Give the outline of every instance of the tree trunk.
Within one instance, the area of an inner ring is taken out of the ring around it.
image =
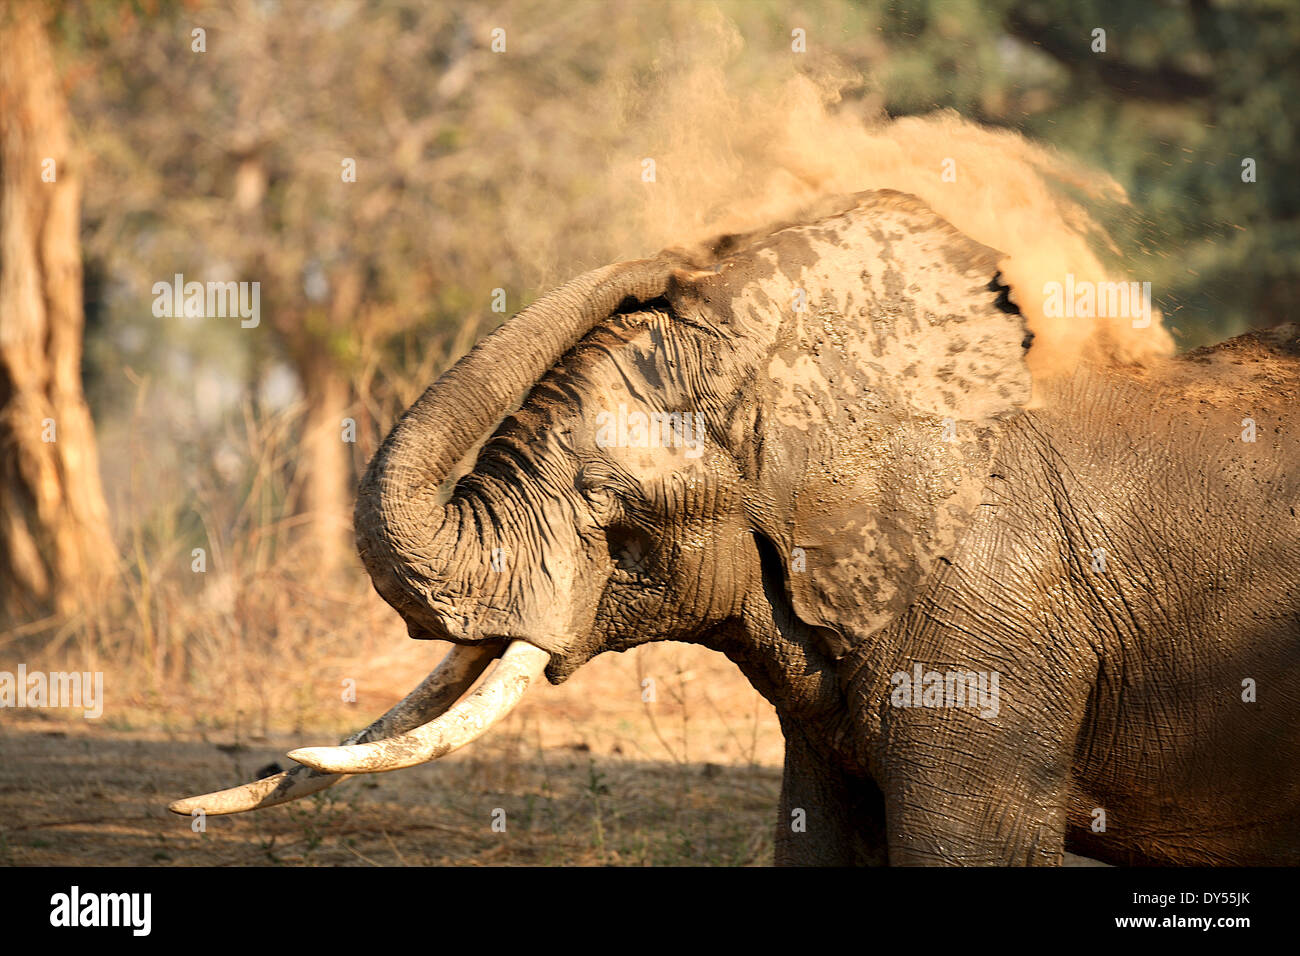
[[[309,545],[313,568],[326,575],[344,566],[354,553],[351,520],[353,493],[352,464],[355,423],[345,430],[344,418],[351,418],[352,387],[345,363],[336,352],[338,339],[358,320],[363,284],[361,272],[352,266],[340,266],[329,275],[330,302],[311,312],[294,315],[280,334],[286,336],[304,394],[305,410],[300,436],[297,480],[299,493],[296,510],[306,520],[297,537]]]
[[[329,574],[344,565],[353,551],[351,532],[351,446],[345,443],[343,420],[348,413],[350,388],[336,361],[318,348],[312,348],[308,354],[299,358],[298,367],[306,405],[301,432],[299,470],[299,512],[306,520],[299,537],[308,543],[314,568],[321,574]]]
[[[116,563],[100,478],[92,421],[82,393],[80,372],[83,326],[81,261],[79,243],[79,181],[70,163],[67,107],[36,3],[0,5],[0,234],[0,624],[73,611],[97,593]]]

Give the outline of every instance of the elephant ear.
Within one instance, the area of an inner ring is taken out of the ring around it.
[[[904,612],[941,559],[949,561],[980,505],[1000,425],[1030,399],[1031,380],[1024,356],[1030,337],[998,274],[1000,253],[968,238],[911,195],[882,191],[859,195],[851,209],[814,223],[782,229],[732,254],[712,273],[678,274],[668,288],[675,307],[725,326],[748,342],[764,342],[753,367],[758,399],[746,466],[758,490],[750,515],[782,555],[791,605],[805,623],[820,626],[829,652],[838,657]]]

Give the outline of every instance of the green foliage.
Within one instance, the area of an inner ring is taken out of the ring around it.
[[[1294,105],[1300,97],[1300,73],[1292,66],[1300,41],[1300,6],[1283,0],[1191,0],[1185,3],[1122,3],[1115,0],[916,0],[887,8],[865,0],[858,5],[865,19],[876,18],[888,49],[882,61],[870,65],[886,109],[897,116],[945,105],[986,123],[1019,129],[1114,176],[1127,189],[1134,207],[1124,221],[1109,223],[1131,258],[1127,272],[1152,282],[1158,302],[1186,344],[1199,344],[1252,327],[1289,321],[1300,305],[1300,183],[1292,173],[1298,147]],[[1256,160],[1257,182],[1242,182],[1242,159]],[[1106,52],[1094,52],[1094,30],[1105,30]]]

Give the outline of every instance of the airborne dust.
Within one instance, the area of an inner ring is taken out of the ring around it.
[[[825,57],[791,58],[783,72],[778,61],[746,75],[736,64],[745,59],[744,42],[734,24],[718,14],[701,23],[692,40],[663,46],[651,74],[634,75],[611,87],[599,111],[626,131],[609,155],[574,159],[601,165],[605,177],[598,187],[609,198],[603,240],[613,258],[643,257],[667,246],[687,245],[722,232],[741,232],[793,218],[821,197],[876,188],[892,188],[917,195],[964,233],[1006,254],[1002,273],[1036,337],[1029,361],[1037,377],[1071,369],[1082,354],[1099,361],[1142,362],[1173,353],[1173,340],[1153,307],[1148,327],[1134,328],[1132,314],[1102,318],[1048,315],[1047,283],[1131,282],[1144,276],[1120,274],[1113,263],[1124,258],[1092,213],[1094,207],[1128,208],[1123,189],[1114,180],[1012,131],[984,128],[949,111],[894,119],[881,115],[871,97],[842,95],[871,85],[852,70]]]

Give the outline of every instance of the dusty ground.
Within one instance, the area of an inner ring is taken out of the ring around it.
[[[205,833],[191,832],[191,821],[165,811],[168,800],[242,782],[301,743],[333,742],[337,728],[251,736],[229,729],[183,729],[176,714],[149,727],[134,727],[109,715],[98,721],[64,718],[37,711],[7,711],[0,727],[0,865],[191,865],[670,864],[767,865],[771,860],[774,814],[780,783],[781,738],[774,714],[725,659],[704,650],[673,645],[642,649],[634,655],[605,655],[562,686],[535,691],[492,735],[434,765],[363,779],[354,778],[313,799],[256,813],[208,819]],[[374,697],[352,722],[364,725],[421,676],[413,670],[405,681]],[[641,679],[652,674],[656,681],[654,703],[642,702]],[[505,833],[492,829],[504,811]]]
[[[425,767],[349,780],[307,801],[248,814],[208,819],[205,833],[164,809],[170,800],[243,782],[271,763],[289,764],[283,753],[297,745],[330,742],[382,712],[418,681],[426,654],[410,655],[387,683],[325,726],[288,732],[245,732],[233,727],[197,727],[175,712],[154,715],[138,708],[92,721],[39,711],[0,711],[0,865],[128,865],[770,865],[783,745],[774,713],[725,658],[694,646],[660,645],[596,659],[562,686],[535,691],[495,732],[457,753]],[[655,702],[641,700],[645,677],[655,679]]]

